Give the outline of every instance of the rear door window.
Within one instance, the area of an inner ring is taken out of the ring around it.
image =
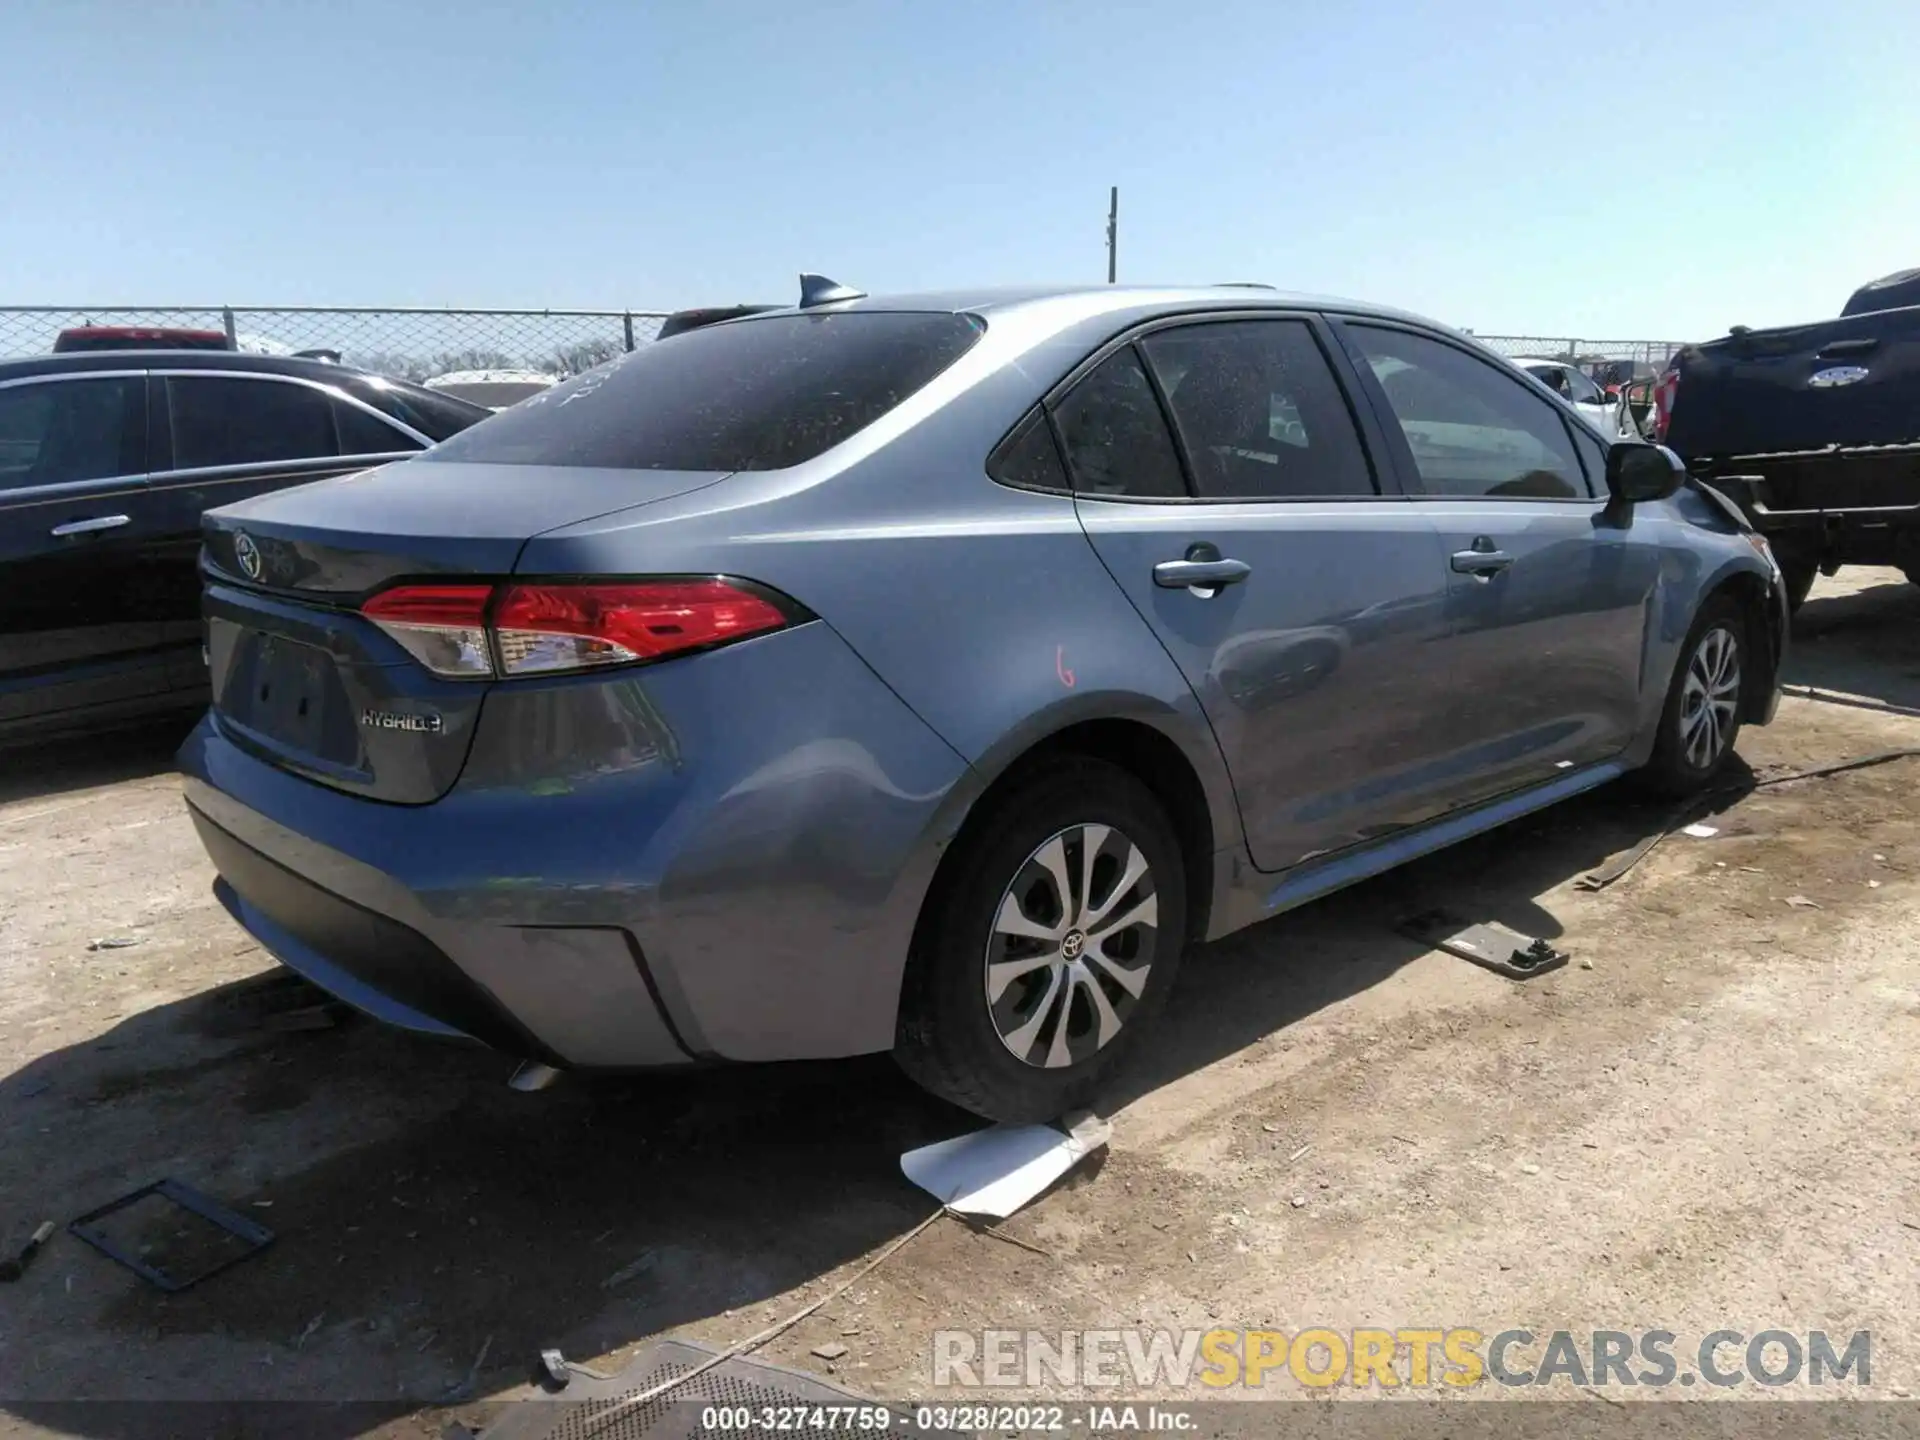
[[[1251,320],[1186,326],[1151,334],[1141,344],[1166,396],[1200,496],[1221,499],[1271,499],[1374,496],[1377,491],[1351,412],[1309,324],[1301,320]]]
[[[1097,498],[1184,498],[1188,494],[1178,455],[1153,388],[1132,345],[1116,351],[1077,383],[1055,412],[1076,491]]]
[[[135,377],[78,380],[62,379],[0,387],[0,492],[141,473],[145,470],[144,381]]]
[[[329,457],[339,454],[330,395],[307,385],[277,380],[207,376],[172,376],[166,380],[172,432],[174,469],[186,469]]]
[[[433,449],[426,458],[467,462],[700,471],[753,471],[787,468],[815,458],[881,418],[959,359],[983,333],[983,323],[966,314],[853,310],[823,315],[781,315],[725,323],[684,332],[668,344],[653,344],[538,394]]]

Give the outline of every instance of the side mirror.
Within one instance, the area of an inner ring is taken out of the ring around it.
[[[1621,440],[1610,447],[1607,455],[1606,476],[1609,493],[1615,502],[1628,505],[1664,499],[1674,494],[1685,480],[1687,472],[1684,462],[1672,451],[1661,445]]]

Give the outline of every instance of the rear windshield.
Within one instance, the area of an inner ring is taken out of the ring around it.
[[[920,389],[967,351],[982,333],[982,323],[970,315],[914,312],[846,312],[827,315],[786,315],[734,322],[686,332],[667,344],[654,344],[532,397],[429,452],[426,459],[488,463],[708,471],[767,470],[802,464],[857,433]]]

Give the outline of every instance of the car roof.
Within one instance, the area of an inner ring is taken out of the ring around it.
[[[353,367],[321,360],[233,351],[197,350],[122,349],[51,354],[12,360],[0,360],[0,382],[43,375],[87,372],[162,369],[268,373],[336,383],[343,377],[368,377],[370,373]]]
[[[1391,307],[1350,299],[1287,291],[1249,282],[1200,286],[1074,285],[969,288],[873,295],[811,306],[783,308],[720,323],[743,324],[800,313],[840,313],[856,311],[900,311],[974,313],[988,318],[1066,307],[1082,318],[1147,310],[1259,309],[1322,310],[1435,325],[1431,319]]]

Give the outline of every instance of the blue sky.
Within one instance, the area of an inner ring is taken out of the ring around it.
[[[570,3],[565,0],[7,0],[0,7],[0,303],[405,304],[641,308],[792,298],[798,269],[818,269],[871,290],[1103,278],[1106,187],[1120,185],[1122,281],[1249,280],[1397,303],[1485,333],[1683,339],[1834,314],[1856,284],[1920,261],[1920,5],[1911,0],[1595,0],[1321,0],[1120,0]]]

